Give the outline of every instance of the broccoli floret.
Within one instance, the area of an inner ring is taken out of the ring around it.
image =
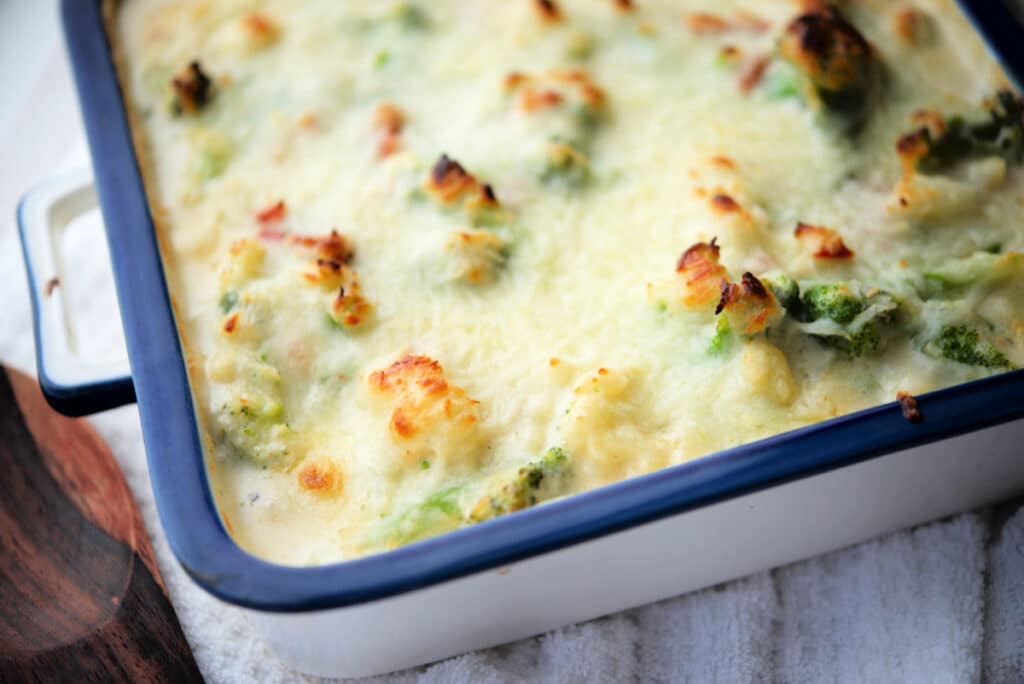
[[[767,286],[783,308],[792,316],[799,318],[801,314],[800,287],[797,282],[787,275],[778,273],[761,276],[760,281]]]
[[[882,345],[881,325],[891,321],[898,307],[898,302],[888,293],[877,289],[863,290],[854,285],[845,283],[811,285],[805,289],[801,298],[802,330],[822,343],[852,356],[862,356],[880,350]]]
[[[563,491],[570,474],[570,464],[568,456],[563,449],[555,447],[550,449],[539,459],[519,469],[515,476],[501,485],[497,490],[487,494],[476,503],[470,512],[469,519],[473,522],[479,522],[532,506],[543,501],[560,495]]]
[[[917,171],[927,174],[940,173],[962,162],[979,158],[999,156],[1011,163],[1024,163],[1024,101],[1009,91],[1001,91],[996,94],[986,120],[969,122],[959,117],[950,118],[945,124],[945,130],[935,138],[927,127],[918,132],[923,138],[927,150],[916,162]]]
[[[982,339],[976,328],[963,324],[944,326],[938,336],[926,345],[925,352],[963,364],[1000,369],[1013,369],[1014,365],[1008,360],[1002,352],[991,343]]]
[[[227,314],[236,308],[239,302],[239,293],[235,290],[229,290],[222,295],[219,301],[219,305],[223,313]]]
[[[568,188],[579,188],[585,186],[590,178],[590,167],[586,155],[572,144],[560,142],[551,142],[546,146],[544,166],[539,179],[546,184],[560,184]]]
[[[992,285],[1005,279],[1020,277],[1024,264],[1024,256],[1015,252],[1009,252],[1005,254],[993,253],[986,251],[978,251],[968,257],[946,261],[939,266],[922,274],[922,283],[917,287],[922,296],[926,298],[950,296],[969,286],[980,284]]]
[[[379,543],[395,546],[402,545],[457,528],[462,523],[462,511],[459,504],[459,499],[464,489],[464,485],[460,484],[447,487],[437,491],[424,499],[386,518],[374,534],[374,540]]]
[[[871,95],[876,85],[879,67],[872,49],[861,33],[832,6],[822,5],[799,16],[788,25],[778,44],[778,50],[781,57],[795,67],[804,77],[809,101],[849,132],[854,132],[861,127],[869,111]]]
[[[288,463],[291,456],[289,447],[292,431],[287,423],[279,374],[274,367],[253,357],[239,364],[238,377],[235,384],[227,387],[230,393],[213,414],[213,423],[220,440],[229,447],[234,454],[259,465],[280,466]]]
[[[866,307],[865,299],[851,289],[848,284],[840,283],[816,285],[808,287],[803,294],[802,301],[807,319],[812,321],[826,318],[841,324],[850,324]]]
[[[423,8],[408,2],[401,2],[394,8],[394,16],[401,28],[407,31],[417,31],[429,28],[430,24],[429,17]]]

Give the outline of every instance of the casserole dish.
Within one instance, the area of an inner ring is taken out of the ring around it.
[[[170,542],[184,567],[200,584],[223,599],[248,606],[282,656],[296,668],[320,674],[355,675],[385,671],[516,638],[731,578],[1013,493],[1024,484],[1013,439],[1020,431],[1022,383],[1019,371],[921,397],[924,423],[905,422],[897,405],[882,406],[718,454],[384,554],[322,567],[290,568],[259,561],[238,548],[221,525],[205,476],[202,450],[155,235],[113,67],[99,3],[64,3],[65,21],[96,168],[97,193],[106,219],[134,379],[92,383],[78,393],[60,391],[61,386],[83,382],[54,366],[45,338],[55,300],[42,294],[52,273],[40,225],[62,221],[88,191],[65,196],[74,183],[31,194],[21,206],[21,223],[36,301],[41,380],[52,402],[78,414],[103,397],[110,405],[129,397],[132,386],[138,399],[157,501]],[[429,634],[416,625],[419,616],[431,616]],[[765,534],[777,526],[786,534]]]

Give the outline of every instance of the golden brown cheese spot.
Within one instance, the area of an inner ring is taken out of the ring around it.
[[[528,74],[515,71],[505,76],[502,87],[508,92],[519,92],[518,103],[523,111],[529,113],[548,108],[557,107],[574,99],[594,109],[604,108],[606,98],[604,90],[596,84],[588,72],[581,69],[551,69],[546,72],[538,74]]]
[[[396,106],[389,102],[382,102],[377,107],[374,114],[374,127],[380,136],[377,149],[378,157],[385,158],[395,153],[400,147],[400,135],[405,123],[404,113]]]
[[[442,154],[431,170],[428,181],[428,187],[442,203],[449,203],[477,187],[477,180],[458,162],[449,158],[446,154]]]
[[[710,243],[699,242],[691,246],[682,254],[677,263],[676,271],[684,279],[685,291],[682,301],[687,307],[696,307],[709,306],[720,297],[722,282],[727,279],[727,271],[719,262],[720,249],[714,238]]]
[[[689,29],[697,34],[717,33],[727,32],[730,28],[729,22],[720,16],[705,12],[689,13],[685,18],[685,22]]]
[[[833,91],[839,91],[863,80],[864,64],[872,60],[872,49],[857,29],[843,18],[835,9],[823,3],[811,3],[809,11],[793,20],[787,27],[778,45],[780,54],[803,71],[818,88]]]
[[[429,172],[426,187],[437,200],[444,204],[449,204],[461,198],[465,198],[464,203],[465,208],[471,210],[483,208],[496,208],[501,205],[491,184],[481,183],[458,162],[443,154]]]
[[[928,153],[930,133],[928,127],[922,127],[910,133],[905,134],[897,140],[896,149],[901,162],[905,177],[913,175],[916,171],[917,162]]]
[[[904,7],[896,11],[893,15],[893,29],[898,38],[910,45],[920,45],[928,42],[932,35],[932,26],[929,16],[920,9],[912,7]]]
[[[543,20],[550,23],[554,23],[560,21],[562,17],[559,9],[554,0],[532,0],[535,8]]]
[[[632,0],[612,0],[615,8],[621,11],[628,11],[633,10],[635,6]]]
[[[763,55],[750,61],[744,66],[739,75],[738,84],[740,92],[746,94],[751,92],[761,81],[767,69],[771,62],[771,57],[767,55]]]
[[[385,369],[373,372],[368,378],[368,384],[374,393],[389,400],[393,408],[389,422],[389,427],[394,438],[399,441],[409,440],[424,432],[441,430],[446,428],[465,429],[472,427],[479,421],[478,402],[468,397],[463,389],[448,382],[441,364],[427,356],[407,354]]]
[[[749,213],[730,195],[718,189],[711,197],[709,201],[711,208],[716,214],[723,215],[734,215],[749,223],[753,220]]]
[[[743,56],[743,52],[739,47],[732,45],[724,45],[719,49],[718,58],[724,63],[730,65],[736,65],[742,62]]]
[[[310,283],[320,284],[329,289],[333,289],[351,278],[351,273],[345,265],[333,259],[318,258],[306,265],[302,272],[303,278]]]
[[[315,249],[318,259],[330,260],[345,264],[349,263],[353,257],[354,251],[349,241],[335,229],[325,236],[307,236],[295,235],[276,228],[264,227],[259,232],[260,239],[268,243],[283,242],[297,246]]]
[[[300,488],[305,491],[319,495],[332,495],[338,493],[342,486],[342,479],[336,465],[329,460],[321,458],[308,460],[301,465],[297,472],[297,481]]]
[[[730,283],[722,280],[720,291],[720,299],[715,311],[716,315],[725,311],[733,328],[749,335],[763,331],[773,323],[781,313],[781,307],[770,291],[751,273],[745,271],[739,283]]]
[[[555,107],[561,105],[564,101],[564,97],[557,92],[549,90],[536,90],[532,88],[523,88],[519,93],[518,99],[520,108],[524,111],[528,113],[544,108]]]
[[[937,137],[943,134],[946,130],[946,122],[943,116],[938,112],[934,110],[922,109],[914,112],[911,116],[912,121],[925,127],[929,130],[932,136]]]
[[[710,162],[716,166],[728,170],[736,170],[736,163],[729,157],[724,155],[717,155],[710,158]]]
[[[472,210],[489,208],[493,209],[501,206],[491,185],[486,183],[481,183],[478,187],[475,193],[466,200],[465,204],[466,208]]]
[[[278,38],[280,31],[279,25],[264,14],[256,12],[244,16],[241,23],[243,31],[254,47],[264,47],[272,43]]]
[[[284,200],[280,200],[275,203],[268,206],[256,214],[257,221],[261,223],[275,223],[280,221],[285,217],[287,210]]]
[[[212,81],[203,70],[199,62],[195,60],[187,65],[183,71],[173,77],[171,84],[175,94],[175,106],[181,113],[189,115],[194,114],[208,102],[211,96]]]
[[[362,295],[358,283],[353,276],[348,287],[341,286],[337,296],[332,303],[331,314],[336,323],[347,328],[355,328],[367,321],[373,310],[373,305]]]
[[[762,33],[771,28],[771,23],[751,12],[739,9],[731,18],[726,18],[719,15],[707,12],[696,12],[686,15],[685,22],[690,30],[698,34],[720,34],[735,31],[741,31],[757,33]]]
[[[946,129],[946,124],[941,114],[932,110],[921,110],[914,112],[911,118],[920,127],[913,131],[903,135],[897,140],[896,149],[902,168],[902,176],[895,189],[900,207],[907,208],[911,199],[918,199],[914,186],[914,178],[917,172],[917,163],[929,152],[931,140],[943,134]]]
[[[807,224],[799,222],[794,231],[794,236],[810,249],[814,257],[820,259],[851,259],[855,253],[847,247],[842,238],[837,232],[826,227]]]
[[[336,230],[332,230],[329,234],[323,237],[315,239],[315,243],[319,257],[324,259],[328,259],[344,263],[348,263],[352,258],[354,251],[348,240]]]

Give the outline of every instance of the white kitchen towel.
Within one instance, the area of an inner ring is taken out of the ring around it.
[[[783,682],[1024,682],[1024,509],[1019,504],[963,515],[713,588],[506,646],[378,679],[397,682]],[[261,643],[239,610],[225,606],[198,589],[176,563],[160,530],[150,488],[136,409],[128,406],[93,419],[121,463],[152,536],[160,567],[199,665],[210,682],[258,682],[315,681],[287,670]],[[0,235],[0,301],[4,322],[0,339],[0,361],[32,371],[34,365],[27,293],[14,231],[9,225]],[[78,301],[91,331],[103,331],[92,348],[117,348],[117,313],[101,290],[109,285],[102,242],[69,236],[75,252],[74,281],[89,295]],[[79,148],[69,158],[80,162],[85,151]]]

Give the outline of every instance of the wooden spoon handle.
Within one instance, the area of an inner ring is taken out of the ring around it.
[[[0,681],[153,681],[198,682],[203,681],[166,593],[142,521],[120,469],[103,441],[85,421],[61,417],[49,408],[33,380],[13,370],[0,368],[0,677]]]

